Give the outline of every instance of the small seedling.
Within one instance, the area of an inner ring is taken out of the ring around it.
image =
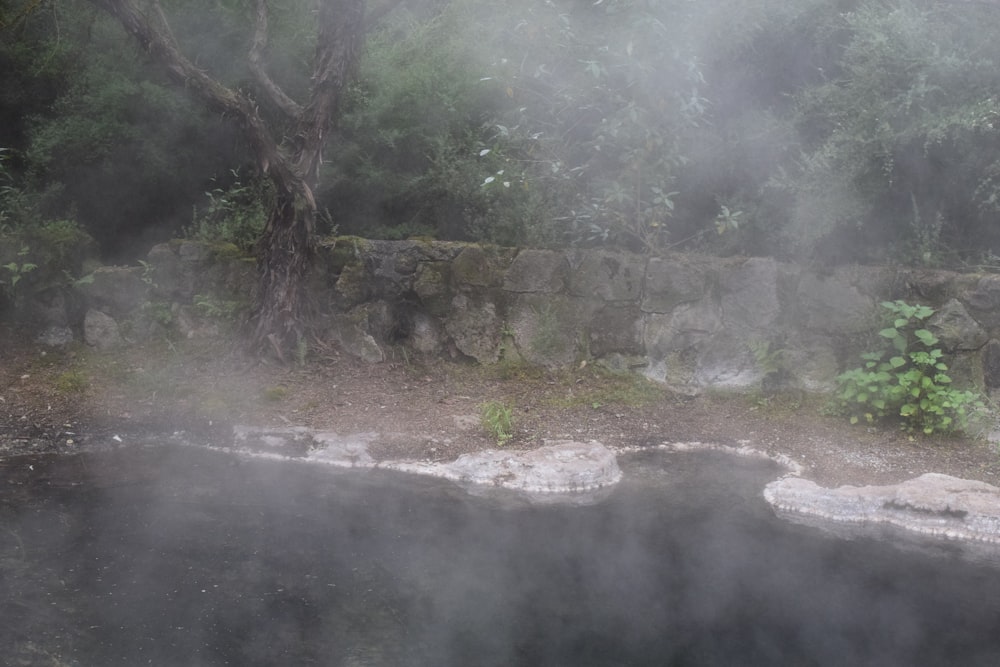
[[[480,414],[481,424],[488,434],[501,446],[505,445],[511,438],[513,434],[513,418],[512,409],[504,403],[499,401],[489,401],[480,405]]]

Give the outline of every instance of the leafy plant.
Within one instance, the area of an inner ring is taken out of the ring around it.
[[[267,222],[269,190],[267,183],[257,180],[245,183],[237,170],[230,170],[232,181],[227,187],[217,187],[205,193],[208,203],[202,210],[195,210],[192,224],[186,231],[186,236],[191,239],[215,243],[231,243],[242,251],[250,251],[260,237]]]
[[[774,345],[771,341],[758,339],[750,341],[747,345],[750,352],[753,357],[757,367],[762,374],[760,387],[766,391],[772,391],[779,385],[787,371],[785,358],[785,351],[781,348]]]
[[[513,411],[505,402],[491,400],[480,405],[480,417],[481,425],[500,447],[504,445],[513,437]]]
[[[836,398],[841,413],[849,416],[852,424],[862,420],[870,422],[892,415],[902,418],[904,427],[910,430],[919,430],[926,434],[963,430],[967,427],[970,410],[984,407],[981,398],[973,391],[955,389],[936,336],[921,324],[936,311],[927,306],[913,305],[899,300],[880,304],[889,314],[889,325],[877,333],[889,345],[885,350],[861,354],[864,365],[841,374],[838,378],[839,387]]]
[[[17,285],[24,275],[36,269],[38,264],[26,261],[12,261],[2,266],[8,273],[6,280],[0,280],[0,283],[7,285],[9,293],[13,296],[16,290]],[[29,254],[30,250],[27,246],[24,246],[18,251],[17,256],[22,258]]]
[[[244,302],[237,300],[225,300],[211,295],[197,294],[193,298],[193,304],[195,309],[201,314],[206,317],[229,321],[234,321],[242,310],[247,306]]]

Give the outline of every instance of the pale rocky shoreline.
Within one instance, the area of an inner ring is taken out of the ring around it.
[[[655,444],[658,449],[674,451],[722,451],[733,455],[771,460],[783,466],[788,472],[762,489],[763,497],[779,517],[793,522],[812,526],[846,537],[901,537],[911,546],[952,547],[949,552],[963,551],[977,559],[1000,563],[1000,488],[986,483],[931,472],[895,485],[825,488],[801,476],[805,468],[786,456],[774,456],[745,445],[733,447],[697,442]],[[512,490],[536,502],[582,504],[593,502],[623,478],[616,459],[639,448],[609,448],[599,442],[547,441],[543,447],[531,450],[489,450],[464,454],[453,461],[405,460],[376,461],[368,452],[368,445],[378,437],[377,433],[342,435],[294,427],[271,429],[236,427],[232,452],[267,458],[292,458],[306,462],[349,468],[376,468],[438,477],[454,481],[473,493],[496,489]]]

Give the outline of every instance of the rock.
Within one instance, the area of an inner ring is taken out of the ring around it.
[[[444,324],[445,330],[461,353],[482,363],[493,363],[499,359],[502,322],[495,303],[482,295],[457,294],[452,300],[450,313]]]
[[[1000,275],[984,275],[976,282],[973,288],[961,291],[958,298],[965,303],[971,313],[981,325],[989,329],[1000,327]]]
[[[595,440],[585,443],[568,440],[546,441],[545,446],[535,450],[523,451],[489,450],[463,455],[453,462],[405,461],[376,462],[368,452],[368,446],[380,436],[376,433],[359,433],[346,436],[331,432],[315,432],[302,427],[264,428],[237,426],[234,430],[234,441],[237,451],[257,457],[293,459],[340,467],[383,468],[444,478],[473,486],[520,491],[532,495],[541,494],[548,497],[564,494],[566,502],[584,502],[583,494],[601,490],[617,484],[623,478],[615,453]]]
[[[412,327],[409,339],[414,350],[421,354],[435,356],[439,354],[443,348],[443,335],[441,328],[436,319],[422,312],[416,312],[412,319]]]
[[[984,347],[982,353],[982,368],[984,379],[984,385],[989,389],[995,389],[1000,388],[1000,341],[992,338]]]
[[[592,309],[596,302],[560,295],[521,294],[516,297],[511,305],[507,322],[518,352],[525,360],[534,365],[553,368],[566,366],[575,362],[581,356],[581,333],[587,331],[590,327]]]
[[[713,276],[712,263],[707,261],[653,257],[647,261],[644,292],[641,304],[642,311],[648,313],[669,313],[678,305],[698,301],[708,294]]]
[[[503,289],[511,292],[534,293],[557,293],[563,290],[567,281],[568,264],[565,257],[561,253],[547,250],[522,250],[514,259],[506,273],[504,280]]]
[[[90,306],[117,317],[125,316],[135,310],[148,296],[149,286],[143,280],[143,269],[139,267],[105,266],[97,269],[91,274],[92,282],[83,283],[76,287]]]
[[[994,544],[1000,546],[1000,488],[978,481],[966,480],[937,473],[928,473],[897,485],[860,487],[844,486],[834,489],[823,488],[808,480],[792,477],[769,483],[764,491],[764,497],[777,511],[791,517],[808,517],[821,524],[855,524],[867,528],[889,525],[910,533],[942,539]]]
[[[771,258],[751,258],[738,267],[723,275],[721,305],[722,315],[727,327],[741,331],[747,328],[754,329],[768,329],[773,326],[780,314],[777,283],[778,279],[777,263]]]
[[[39,343],[50,347],[61,347],[73,342],[74,338],[72,330],[68,327],[53,326],[47,328],[38,335],[37,340]]]
[[[949,299],[927,322],[927,328],[939,338],[942,348],[948,352],[980,350],[988,339],[988,333],[970,315],[963,305],[956,299]]]
[[[805,327],[813,332],[829,335],[847,335],[865,333],[872,330],[880,321],[874,300],[864,294],[842,277],[838,275],[822,277],[811,273],[805,273],[799,283],[797,297],[805,319]]]
[[[452,278],[456,286],[469,286],[489,288],[499,288],[503,283],[505,274],[513,259],[514,253],[511,249],[489,248],[489,252],[481,246],[469,245],[459,253],[451,264]]]
[[[636,305],[623,306],[606,305],[595,312],[589,323],[588,332],[588,343],[590,354],[596,358],[603,358],[613,354],[635,356],[641,356],[643,352],[640,327],[641,315]]]
[[[87,311],[84,321],[84,339],[87,344],[102,350],[106,350],[119,346],[123,343],[117,322],[108,315],[100,311],[91,309]]]
[[[594,441],[584,443],[568,440],[546,441],[546,445],[536,450],[522,451],[489,450],[463,455],[453,462],[441,464],[399,463],[388,466],[401,470],[434,474],[465,483],[536,493],[575,493],[596,490],[618,483],[622,476],[615,454],[601,443]]]
[[[570,277],[568,291],[572,296],[598,299],[609,302],[636,302],[641,295],[642,279],[645,270],[644,261],[641,256],[627,253],[604,251],[588,251],[581,254],[575,262]]]
[[[385,355],[381,347],[368,330],[368,310],[363,306],[347,314],[337,315],[332,318],[329,332],[331,336],[347,353],[368,363],[379,363],[385,360]]]

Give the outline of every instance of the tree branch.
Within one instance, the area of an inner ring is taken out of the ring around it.
[[[295,133],[297,157],[295,162],[300,173],[315,176],[321,161],[321,152],[325,135],[331,123],[331,118],[339,106],[342,91],[350,81],[357,63],[364,32],[364,0],[321,0],[318,13],[317,46],[313,65],[311,98],[299,117]]]
[[[283,159],[254,102],[243,94],[223,86],[188,60],[180,51],[158,2],[154,2],[160,25],[156,25],[130,0],[89,0],[95,5],[116,18],[126,31],[136,39],[141,47],[162,65],[171,79],[200,100],[210,109],[226,116],[234,117],[244,130],[247,138],[256,153],[258,162],[264,172],[272,170],[271,177],[285,185],[290,185],[297,180],[287,162]]]
[[[302,106],[288,96],[284,92],[271,78],[266,71],[263,64],[263,54],[266,49],[268,38],[268,9],[266,0],[257,0],[256,21],[255,31],[249,52],[248,61],[250,69],[259,84],[275,105],[291,119],[297,118],[302,113]]]

